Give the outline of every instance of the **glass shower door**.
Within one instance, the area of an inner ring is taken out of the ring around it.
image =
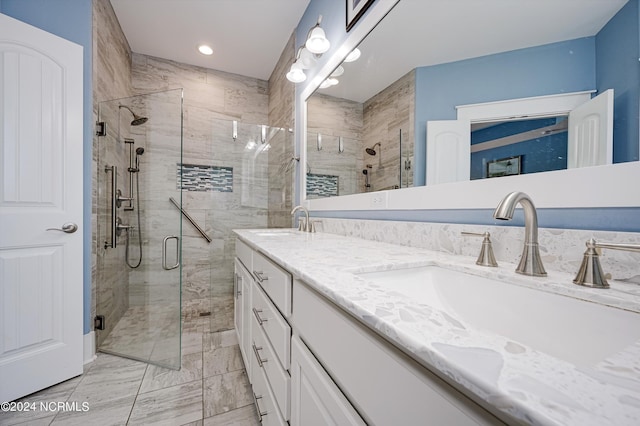
[[[181,362],[181,267],[182,221],[179,207],[182,203],[180,186],[182,157],[182,89],[173,90],[102,102],[99,106],[99,127],[103,133],[98,137],[97,204],[97,284],[95,325],[98,350],[179,370]]]

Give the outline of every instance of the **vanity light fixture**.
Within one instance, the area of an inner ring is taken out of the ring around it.
[[[325,34],[324,30],[320,26],[322,19],[322,15],[320,15],[316,24],[309,32],[306,40],[305,47],[312,53],[320,55],[328,51],[330,47],[330,43]]]
[[[322,15],[320,15],[316,24],[309,30],[305,44],[301,46],[296,53],[295,60],[286,76],[288,80],[294,83],[299,83],[306,80],[306,75],[303,70],[309,69],[315,66],[318,58],[330,48],[330,43],[326,36],[324,31],[320,26],[322,19]]]
[[[204,44],[200,44],[197,49],[200,53],[204,55],[209,56],[213,54],[213,49],[209,46]]]
[[[291,65],[290,71],[286,74],[286,78],[290,81],[294,83],[298,83],[302,82],[306,80],[306,75],[303,70],[302,65],[297,61]]]
[[[354,49],[354,50],[350,52],[344,60],[344,62],[346,62],[347,63],[356,61],[361,55],[361,51],[357,48]]]

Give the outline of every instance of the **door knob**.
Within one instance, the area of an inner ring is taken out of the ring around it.
[[[46,229],[47,231],[54,230],[63,232],[68,233],[74,233],[78,228],[78,226],[74,223],[66,223],[64,224],[63,224],[62,228],[48,228]]]

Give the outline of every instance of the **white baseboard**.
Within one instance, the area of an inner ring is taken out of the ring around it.
[[[96,359],[95,344],[95,332],[91,331],[83,336],[83,341],[84,353],[83,362],[85,365],[92,362]]]

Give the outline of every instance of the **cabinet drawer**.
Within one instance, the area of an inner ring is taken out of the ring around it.
[[[253,261],[252,271],[254,276],[266,293],[285,317],[291,316],[291,284],[292,282],[291,275],[272,262],[264,256],[257,252],[253,252]]]
[[[253,306],[252,311],[252,315],[264,332],[284,369],[288,370],[290,367],[290,348],[291,328],[263,291],[258,284],[254,283],[252,290],[253,298],[252,302]]]
[[[236,256],[249,271],[253,270],[252,269],[252,256],[253,250],[246,244],[239,239],[236,239]]]
[[[263,371],[266,376],[267,380],[274,395],[282,415],[285,419],[289,419],[290,409],[290,376],[281,366],[272,348],[260,326],[255,318],[252,319],[252,338],[253,342],[252,346],[253,356],[256,362],[253,366],[254,370],[253,373],[256,376]]]
[[[286,421],[282,418],[273,393],[268,383],[264,372],[259,366],[254,356],[251,356],[252,369],[254,372],[252,387],[254,401],[262,426],[287,426]]]

